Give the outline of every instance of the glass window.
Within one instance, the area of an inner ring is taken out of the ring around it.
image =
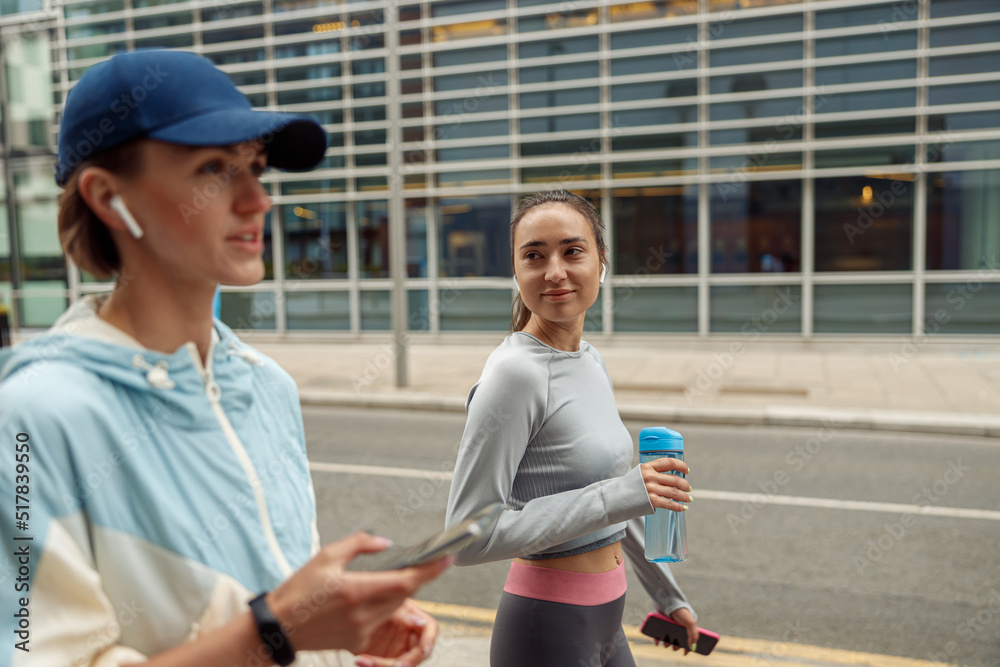
[[[897,271],[911,269],[913,202],[913,181],[859,177],[817,178],[815,184],[816,209],[815,214],[815,267],[817,271]]]
[[[721,130],[713,130],[709,132],[709,140],[712,145],[716,145],[775,142],[799,140],[803,137],[802,123],[788,117],[777,124],[755,127],[737,128]]]
[[[275,45],[274,50],[276,59],[282,59],[306,57],[316,57],[326,55],[341,53],[340,37],[330,39],[306,41],[299,41],[294,43]]]
[[[346,180],[342,178],[338,179],[320,179],[316,180],[281,182],[281,191],[282,195],[297,197],[304,197],[310,195],[343,192],[346,190]]]
[[[661,27],[654,29],[612,33],[610,37],[610,42],[612,50],[679,44],[691,42],[697,43],[697,25],[686,26],[669,28]]]
[[[274,23],[273,29],[276,36],[292,35],[305,33],[308,34],[318,34],[343,30],[348,26],[344,23],[334,16],[328,15],[326,16],[317,16],[299,20],[289,21],[282,21]]]
[[[824,168],[834,168],[862,166],[897,165],[906,165],[914,163],[915,147],[912,143],[894,146],[876,146],[854,149],[828,150],[818,150],[815,154],[815,167],[819,169]]]
[[[364,278],[385,278],[390,277],[388,211],[387,201],[360,201],[356,203],[358,234],[358,257],[359,277]]]
[[[521,118],[520,123],[520,132],[524,134],[596,130],[600,128],[600,117],[598,113],[580,114],[552,115],[544,117]]]
[[[736,66],[757,63],[799,60],[803,57],[803,46],[800,40],[792,42],[754,46],[748,46],[724,49],[720,48],[713,48],[710,53],[710,62],[712,67]]]
[[[609,6],[609,16],[612,23],[647,20],[661,18],[670,18],[695,14],[698,10],[698,0],[658,0],[646,2],[633,2]]]
[[[829,94],[824,96],[821,101],[817,101],[815,108],[817,114],[845,112],[878,110],[896,108],[912,107],[916,106],[916,90],[912,88],[904,88],[852,93]]]
[[[568,183],[576,181],[587,181],[600,178],[601,170],[600,164],[595,161],[580,161],[579,163],[569,166],[553,166],[527,167],[521,170],[521,180],[525,183],[540,183],[538,190],[563,188],[568,187]]]
[[[428,290],[408,290],[407,294],[408,304],[408,330],[413,331],[426,331],[430,329],[430,312]]]
[[[202,39],[204,44],[210,44],[241,41],[248,40],[262,40],[264,36],[264,30],[263,26],[247,26],[238,28],[228,28],[220,30],[206,31],[202,32]]]
[[[916,118],[911,116],[896,118],[874,118],[852,121],[819,122],[815,124],[814,135],[817,139],[824,139],[855,136],[863,136],[901,134],[911,134],[916,132]]]
[[[786,116],[794,118],[802,114],[803,108],[803,101],[801,97],[788,97],[788,98],[749,100],[734,102],[712,103],[710,107],[710,120],[715,121],[738,120],[758,118]]]
[[[427,238],[428,231],[427,216],[427,201],[423,199],[407,199],[405,203],[406,230],[407,238],[406,243],[407,275],[412,278],[428,277],[428,268],[427,264],[429,253]]]
[[[434,110],[436,115],[441,116],[469,115],[477,113],[504,111],[508,110],[508,101],[506,95],[493,94],[495,95],[486,95],[468,96],[462,99],[439,100],[434,102]]]
[[[57,293],[66,287],[63,282],[40,282],[21,286],[21,295],[15,302],[20,326],[31,328],[46,328],[52,325],[67,308],[68,302],[66,295]]]
[[[1000,71],[1000,51],[991,51],[993,52],[934,57],[930,59],[930,76],[945,76]]]
[[[354,135],[354,141],[356,145],[378,145],[386,143],[386,130],[382,129],[369,129],[367,130],[355,130]]]
[[[496,145],[444,149],[439,149],[436,153],[437,160],[440,162],[459,161],[480,160],[485,159],[500,159],[509,157],[510,148],[508,144],[500,144]]]
[[[788,88],[797,88],[803,86],[803,75],[801,70],[796,69],[735,75],[713,76],[710,81],[710,93],[715,94],[740,93]]]
[[[996,11],[996,4],[991,0],[935,0],[931,5],[931,18],[957,16],[990,12]]]
[[[152,16],[148,17],[136,17],[134,20],[135,31],[149,30],[190,24],[192,21],[192,13],[189,11],[178,13]]]
[[[738,333],[755,338],[761,335],[784,333],[799,333],[801,329],[801,286],[790,285],[777,285],[715,286],[710,289],[710,330],[714,333]]]
[[[245,49],[212,53],[206,53],[205,56],[218,66],[241,63],[256,62],[265,60],[265,52],[263,48],[252,48]]]
[[[507,135],[509,127],[507,120],[501,120],[470,122],[464,122],[460,117],[456,117],[454,121],[436,124],[435,136],[438,140],[453,139],[465,139]]]
[[[928,174],[927,250],[926,267],[931,270],[969,270],[985,268],[1000,262],[1000,170],[944,172]]]
[[[510,182],[510,172],[506,169],[482,169],[480,170],[443,171],[437,174],[436,179],[439,187],[452,187],[506,184]]]
[[[627,286],[614,287],[614,331],[619,332],[697,332],[698,320],[697,287],[667,287]]]
[[[353,119],[355,123],[362,123],[381,122],[386,120],[386,107],[382,105],[377,106],[363,107],[356,107],[352,109]]]
[[[351,85],[352,93],[355,98],[385,97],[386,92],[385,81],[373,81]]]
[[[228,3],[222,6],[211,6],[203,8],[201,15],[202,21],[210,22],[227,20],[252,16],[259,16],[263,14],[263,2],[252,2],[250,3]]]
[[[995,264],[987,271],[981,271],[975,276],[964,282],[939,284],[934,283],[926,285],[925,318],[925,332],[929,334],[1000,334],[1000,283],[985,283],[983,277],[996,277],[999,265]]]
[[[519,105],[522,109],[567,106],[573,106],[585,104],[599,104],[599,89],[595,87],[589,88],[577,88],[565,90],[555,90],[520,94]]]
[[[1000,110],[988,111],[966,113],[957,113],[928,115],[928,128],[929,132],[955,130],[982,129],[993,129],[1000,126]]]
[[[771,146],[762,146],[755,151],[733,155],[710,157],[709,162],[709,170],[714,173],[732,173],[736,179],[742,180],[743,174],[780,169],[798,169],[802,167],[802,155],[800,151],[790,152],[775,152]]]
[[[599,64],[595,61],[584,62],[523,68],[519,72],[520,83],[525,84],[558,82],[578,79],[595,78],[599,76]]]
[[[817,68],[815,74],[816,85],[820,86],[915,78],[917,70],[916,60],[907,59],[882,62],[831,66]]]
[[[507,69],[496,70],[434,77],[434,91],[441,92],[458,90],[475,89],[477,94],[492,94],[494,88],[507,85],[508,79]],[[404,93],[420,92],[417,90],[406,90],[404,80]]]
[[[431,5],[431,17],[441,17],[452,16],[470,13],[501,11],[506,8],[506,4],[505,0],[446,0],[448,1],[436,2]]]
[[[909,284],[885,284],[853,285],[814,285],[814,333],[889,334],[909,334],[912,330],[913,287]]]
[[[658,177],[667,177],[694,174],[698,169],[698,158],[692,158],[650,160],[622,162],[616,162],[612,164],[612,178],[617,179],[649,178]]]
[[[523,33],[596,25],[598,18],[598,11],[595,7],[573,11],[563,11],[551,12],[545,15],[525,16],[518,18],[518,32]],[[520,2],[518,6],[530,6],[549,3],[549,0]]]
[[[496,61],[505,61],[507,57],[507,47],[503,45],[489,46],[472,49],[461,49],[437,52],[432,54],[433,66],[437,68],[451,66],[466,65]]]
[[[1000,81],[992,81],[988,82],[940,86],[931,86],[928,95],[929,105],[952,104],[957,104],[1000,101]]]
[[[628,58],[614,58],[611,62],[611,73],[612,77],[640,74],[657,74],[676,71],[696,69],[698,62],[697,57],[686,53],[677,53],[673,54],[661,54]]]
[[[70,47],[67,48],[67,58],[69,61],[100,58],[104,58],[119,52],[126,51],[127,47],[125,42],[117,42],[111,41],[98,44]],[[72,69],[70,80],[76,80],[80,75],[72,76]]]
[[[613,119],[615,125],[621,127],[630,127],[652,125],[667,125],[697,122],[697,106],[693,105],[658,107],[646,109],[626,110],[614,112]]]
[[[123,20],[119,20],[102,23],[94,23],[77,26],[67,26],[66,31],[66,40],[81,39],[125,32],[125,24]]]
[[[276,330],[276,306],[274,293],[268,292],[231,292],[223,291],[220,296],[220,319],[238,333],[242,331],[263,330]]]
[[[673,148],[696,148],[698,144],[698,135],[694,132],[679,132],[677,133],[651,134],[621,136],[612,138],[612,151],[616,152]]]
[[[124,10],[124,4],[123,0],[105,0],[99,1],[88,2],[84,4],[68,4],[64,5],[66,19],[96,15],[97,14]]]
[[[285,292],[286,316],[286,325],[289,330],[350,330],[350,304],[349,293],[345,291],[320,291],[290,290]]]
[[[1000,140],[969,142],[957,142],[947,140],[928,145],[928,162],[945,162],[1000,159]]]
[[[616,275],[647,273],[662,274],[697,274],[697,222],[698,186],[686,186],[625,190],[617,190],[613,201],[615,262],[611,268]]]
[[[913,49],[917,48],[917,34],[915,30],[899,30],[895,31],[883,31],[877,34],[872,34],[846,37],[840,36],[827,39],[817,39],[815,47],[815,56],[819,58],[887,52]]]
[[[597,35],[591,36],[551,40],[525,42],[518,45],[518,58],[525,59],[547,57],[594,52],[599,48]]]
[[[445,331],[506,331],[510,329],[513,297],[511,290],[497,289],[461,289],[456,287],[439,290],[440,330]],[[508,266],[510,261],[508,256],[507,260]]]
[[[869,7],[857,6],[841,9],[816,12],[815,23],[816,29],[821,30],[849,27],[887,24],[893,26],[918,19],[918,6],[917,2],[907,3],[886,4]]]
[[[667,98],[688,97],[697,95],[697,79],[678,79],[662,82],[647,82],[632,84],[612,85],[611,90],[611,102],[619,102]]]
[[[796,13],[762,18],[731,20],[730,22],[721,24],[718,29],[709,31],[709,35],[713,40],[753,37],[798,32],[802,30],[803,22],[801,13]]]
[[[361,290],[359,294],[361,325],[362,330],[375,330],[386,331],[391,330],[391,293],[387,290]]]
[[[438,215],[440,254],[440,275],[449,277],[482,276],[512,276],[509,235],[510,199],[506,195],[463,199],[441,199],[438,203]]]
[[[931,48],[951,46],[963,46],[975,43],[995,42],[1000,31],[1000,22],[985,22],[979,21],[972,25],[941,27],[931,28],[930,43]],[[997,11],[994,6],[993,11]]]
[[[279,105],[285,105],[309,103],[328,101],[338,101],[342,100],[342,91],[340,86],[320,86],[318,87],[294,90],[283,90],[277,92],[276,98]]]
[[[801,220],[801,180],[785,181],[737,182],[712,184],[710,200],[712,261],[711,269],[713,273],[783,272],[796,272],[800,270]]]
[[[342,203],[312,203],[303,205],[285,205],[281,207],[283,215],[285,277],[291,279],[342,279],[348,276],[348,254],[346,205]]]

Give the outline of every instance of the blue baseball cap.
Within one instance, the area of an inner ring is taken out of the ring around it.
[[[327,136],[321,125],[307,117],[255,110],[224,72],[204,57],[183,51],[141,50],[121,53],[88,69],[68,94],[61,121],[55,175],[57,184],[63,186],[76,168],[87,159],[128,141],[145,137],[188,146],[224,146],[259,138],[265,142],[269,166],[291,171],[306,171],[318,165],[325,155]]]

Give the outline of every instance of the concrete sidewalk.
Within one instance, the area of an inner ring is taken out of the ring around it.
[[[619,410],[625,418],[663,422],[816,427],[832,423],[849,428],[1000,437],[1000,345],[991,340],[976,348],[949,348],[900,340],[896,342],[844,344],[763,343],[746,345],[739,341],[654,341],[618,340],[595,344],[604,356],[615,387]],[[247,340],[282,365],[297,381],[304,404],[462,411],[468,390],[478,379],[485,360],[503,336],[481,336],[452,343],[446,340],[412,343],[408,346],[410,385],[402,390],[395,386],[393,345],[389,342],[270,342],[250,335]]]

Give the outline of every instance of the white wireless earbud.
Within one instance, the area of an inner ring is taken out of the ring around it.
[[[599,280],[600,283],[603,284],[606,274],[606,265],[602,263],[602,267]]]
[[[115,194],[111,199],[109,203],[110,207],[121,217],[127,228],[134,238],[138,239],[142,237],[144,232],[130,211],[125,204],[120,195]]]
[[[513,276],[513,280],[515,285],[515,287],[519,292],[519,285],[516,276],[517,275]]]

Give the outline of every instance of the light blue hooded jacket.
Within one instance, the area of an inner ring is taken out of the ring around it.
[[[295,382],[278,365],[239,341],[230,329],[217,320],[206,365],[191,342],[170,355],[150,351],[96,316],[96,296],[73,305],[48,333],[18,345],[0,370],[0,495],[0,536],[6,558],[0,559],[1,665],[116,665],[132,663],[209,632],[245,610],[248,598],[276,586],[309,559],[318,547],[314,494],[307,463],[301,414]],[[326,664],[330,655],[305,653],[297,664]],[[12,503],[20,491],[27,518],[18,525]],[[13,616],[21,609],[22,597],[30,601],[27,620]]]

